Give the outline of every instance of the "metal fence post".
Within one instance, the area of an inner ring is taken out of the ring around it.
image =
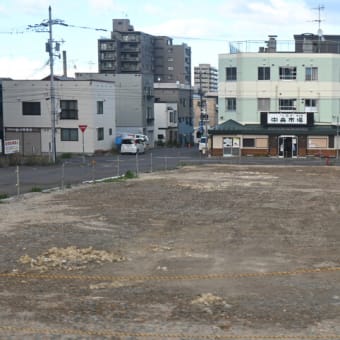
[[[152,174],[153,170],[153,162],[152,153],[150,153],[150,171]]]
[[[117,175],[119,178],[120,174],[120,162],[119,155],[117,155]]]
[[[136,176],[138,176],[139,170],[139,163],[138,152],[136,152]]]
[[[61,171],[62,169],[61,176],[61,189],[64,190],[64,186],[65,172],[65,164],[63,161],[62,166]]]
[[[17,164],[16,169],[16,180],[17,194],[19,197],[20,193],[20,176],[19,171],[19,167]]]
[[[95,182],[95,169],[96,161],[94,160],[92,160],[92,181],[94,185]]]

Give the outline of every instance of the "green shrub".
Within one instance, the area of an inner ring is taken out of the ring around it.
[[[134,178],[136,177],[135,173],[130,170],[128,170],[127,172],[126,170],[125,177],[125,178],[130,179]]]
[[[38,187],[32,187],[31,190],[31,192],[41,192],[42,190],[42,188]]]
[[[8,198],[10,196],[6,193],[0,193],[0,200]]]
[[[158,140],[157,142],[156,140],[156,145],[159,146],[165,146],[165,144],[162,140]]]
[[[9,165],[9,161],[7,157],[4,157],[0,156],[0,168],[4,167],[8,167]]]
[[[21,165],[22,164],[29,165],[47,165],[51,164],[50,160],[48,156],[26,156],[22,161]]]
[[[72,154],[70,153],[63,153],[63,155],[62,153],[60,157],[63,159],[68,159],[72,158]]]

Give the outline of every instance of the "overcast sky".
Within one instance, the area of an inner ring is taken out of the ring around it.
[[[54,40],[62,41],[61,50],[67,50],[68,66],[68,74],[72,75],[76,72],[98,71],[97,58],[97,42],[100,37],[109,38],[112,27],[112,19],[128,18],[136,30],[155,35],[163,35],[174,37],[174,44],[187,43],[192,49],[192,64],[209,63],[216,67],[218,66],[218,55],[229,51],[229,42],[249,40],[266,41],[269,34],[277,35],[279,40],[293,40],[293,34],[310,33],[317,33],[319,14],[318,7],[323,6],[321,13],[321,28],[325,34],[340,34],[340,1],[334,0],[320,2],[312,0],[212,0],[206,1],[188,0],[18,0],[0,0],[0,77],[10,77],[16,79],[40,79],[49,74],[48,55],[45,51],[45,44],[49,38],[48,33],[26,29],[30,25],[39,24],[48,19],[48,7],[52,6],[52,19],[59,19],[70,25],[80,27],[66,27],[59,25],[53,25]],[[62,61],[57,58],[55,62],[55,74],[62,74]],[[94,29],[103,29],[108,31],[99,31]]]

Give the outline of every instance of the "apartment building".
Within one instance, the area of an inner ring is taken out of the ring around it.
[[[99,73],[112,73],[116,74],[123,73],[146,73],[153,74],[154,70],[153,59],[153,44],[154,46],[153,36],[142,32],[135,31],[133,27],[128,19],[113,19],[113,28],[110,39],[98,39],[98,59]]]
[[[131,75],[132,77],[139,76],[142,81],[141,87],[147,91],[142,93],[140,109],[138,113],[134,110],[133,116],[123,105],[117,111],[117,130],[125,130],[128,125],[133,126],[139,125],[140,120],[146,119],[146,125],[142,126],[140,133],[147,134],[152,141],[154,134],[154,113],[153,109],[154,97],[154,86],[149,84],[150,76],[154,84],[170,84],[169,87],[179,84],[187,86],[191,86],[191,48],[185,44],[178,45],[174,45],[172,38],[165,36],[154,36],[141,32],[135,31],[133,26],[130,23],[129,19],[113,19],[113,28],[110,39],[98,39],[98,62],[100,74]],[[180,124],[178,138],[187,133],[186,123],[182,124],[183,122],[187,122],[187,113],[182,103],[178,103]],[[162,96],[163,91],[158,91],[157,97],[162,102],[168,102],[168,95]],[[134,98],[139,94],[129,91],[130,95]],[[124,121],[129,116],[129,122]],[[192,122],[192,112],[190,118]],[[191,104],[185,102],[188,106]]]
[[[172,38],[165,36],[155,36],[139,31],[135,31],[129,19],[113,19],[113,28],[110,39],[98,39],[98,57],[99,73],[112,73],[116,74],[123,73],[133,73],[153,74],[155,83],[156,82],[191,84],[191,48],[185,44],[178,45],[174,45]]]
[[[174,83],[178,82],[182,84],[191,85],[191,49],[187,44],[175,45],[173,43],[173,39],[169,37],[159,36],[154,36],[154,82],[169,83]]]
[[[56,147],[56,154],[69,153],[81,153],[92,154],[98,151],[107,151],[113,147],[115,136],[115,120],[114,83],[107,81],[102,81],[56,80],[54,83],[56,103],[55,131]],[[44,80],[2,80],[2,87],[4,140],[19,140],[20,154],[25,156],[34,155],[47,155],[52,153],[52,125],[50,81]]]
[[[217,92],[218,90],[218,72],[217,68],[214,67],[209,64],[198,64],[200,65],[194,67],[194,87],[201,90],[203,94],[210,92]]]
[[[310,155],[336,156],[340,145],[339,136],[340,94],[340,49],[333,46],[340,46],[339,36],[327,36],[327,39],[315,39],[314,34],[294,35],[295,40],[289,43],[277,41],[276,36],[270,36],[265,46],[252,45],[250,41],[238,44],[236,49],[231,43],[230,53],[219,55],[219,125],[210,130],[212,138],[212,153],[216,155],[266,155],[282,157],[304,157]]]

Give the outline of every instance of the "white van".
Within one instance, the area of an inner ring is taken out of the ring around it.
[[[208,143],[207,137],[204,136],[200,138],[199,145],[199,151],[203,153],[206,151]]]
[[[149,145],[149,140],[147,136],[142,134],[135,134],[134,136],[135,138],[143,140],[146,145]]]
[[[145,153],[145,147],[144,143],[141,139],[135,138],[123,138],[122,141],[120,152],[122,154],[128,154],[128,153],[132,154],[136,154]]]

